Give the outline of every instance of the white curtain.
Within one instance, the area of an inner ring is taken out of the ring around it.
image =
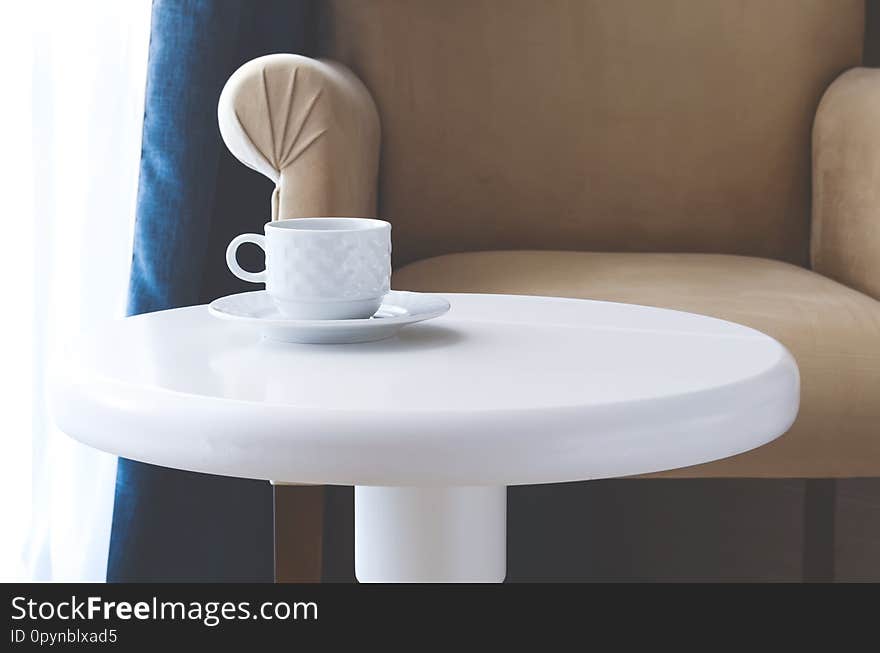
[[[117,459],[78,444],[54,429],[47,392],[53,362],[70,337],[108,319],[124,316],[129,272],[139,160],[151,8],[149,0],[98,0],[63,2],[17,3],[23,7],[5,13],[0,26],[0,58],[7,92],[2,101],[4,141],[15,160],[3,171],[6,245],[4,263],[3,386],[5,431],[0,442],[0,504],[5,532],[0,538],[0,579],[104,581],[105,576]]]

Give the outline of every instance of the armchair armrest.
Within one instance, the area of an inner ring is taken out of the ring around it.
[[[289,54],[272,54],[255,59],[240,67],[225,84],[218,105],[218,118],[221,135],[231,153],[246,165],[272,179],[277,184],[272,198],[272,219],[312,216],[373,216],[376,211],[376,200],[380,131],[378,113],[369,92],[350,70],[338,63]]]
[[[880,299],[880,69],[856,68],[844,73],[833,82],[824,95],[818,108],[813,130],[813,186],[811,257],[813,270]]]

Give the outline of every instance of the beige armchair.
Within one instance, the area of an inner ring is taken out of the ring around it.
[[[679,477],[847,477],[880,475],[880,127],[880,71],[861,68],[865,6],[861,0],[713,1],[593,1],[469,0],[465,2],[338,0],[321,4],[320,54],[347,67],[285,54],[249,63],[228,85],[219,111],[225,140],[239,158],[277,181],[275,218],[320,214],[379,215],[393,222],[395,288],[430,291],[521,293],[622,301],[687,310],[740,322],[775,336],[794,353],[802,373],[802,408],[791,431],[772,444],[734,458],[662,474]],[[287,161],[279,157],[291,147],[304,153]]]

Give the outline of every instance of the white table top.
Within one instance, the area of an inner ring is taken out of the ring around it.
[[[294,482],[360,485],[502,485],[567,481],[645,473],[710,461],[755,448],[785,433],[798,413],[799,377],[795,361],[779,342],[750,328],[694,314],[630,305],[558,298],[449,294],[452,310],[440,319],[406,328],[392,340],[354,345],[294,345],[264,341],[249,327],[212,318],[204,305],[122,319],[81,340],[54,384],[55,415],[61,429],[84,443],[126,457],[170,467],[226,475]]]

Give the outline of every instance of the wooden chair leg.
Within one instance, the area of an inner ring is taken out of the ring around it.
[[[324,510],[324,487],[304,485],[273,485],[274,505],[274,572],[275,582],[320,582],[322,573],[322,549]]]

